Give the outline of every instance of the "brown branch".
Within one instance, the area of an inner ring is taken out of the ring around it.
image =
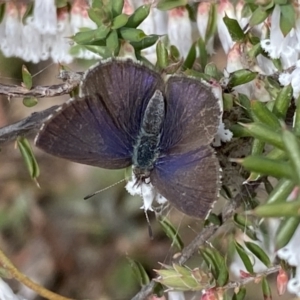
[[[28,287],[39,295],[46,298],[46,299],[53,300],[72,300],[72,299],[61,296],[45,288],[34,282],[18,270],[7,257],[0,249],[0,263],[4,269],[8,271],[11,276]]]
[[[77,87],[78,87],[81,81],[83,73],[70,72],[63,70],[60,74],[58,78],[66,82],[59,84],[47,86],[36,86],[29,90],[25,87],[17,85],[12,85],[0,84],[0,95],[4,95],[10,98],[13,97],[22,97],[29,96],[39,98],[50,97],[54,97],[63,95],[68,94],[73,91]]]

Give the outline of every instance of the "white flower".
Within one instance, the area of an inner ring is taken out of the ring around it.
[[[137,183],[137,179],[133,172],[132,177],[128,182],[125,188],[126,188],[128,192],[132,195],[138,195],[142,197],[144,205],[140,208],[146,211],[149,210],[153,211],[152,210],[152,204],[154,200],[158,202],[156,203],[162,204],[166,203],[167,199],[160,195],[155,188],[151,183],[149,179],[146,184],[145,182],[141,182]]]
[[[33,15],[34,17],[34,21],[33,23],[37,31],[41,33],[42,34],[56,34],[57,24],[57,20],[55,0],[35,0],[34,7]]]
[[[0,277],[0,299],[3,300],[25,300],[18,296],[13,293],[13,292],[7,283],[5,283]]]
[[[291,85],[293,89],[293,97],[297,99],[299,97],[300,93],[300,79],[299,81],[300,75],[300,66],[297,65],[300,63],[299,59],[296,64],[296,69],[290,74],[284,73],[280,74],[279,79],[280,84],[281,84],[284,86],[291,84]]]
[[[178,7],[168,11],[169,16],[168,25],[168,35],[170,44],[175,45],[178,49],[182,57],[186,57],[193,43],[192,36],[192,26],[189,17],[187,9],[184,7]]]

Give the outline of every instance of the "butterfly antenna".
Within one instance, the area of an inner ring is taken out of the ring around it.
[[[151,225],[148,214],[146,208],[144,211],[148,226],[148,233],[151,240],[152,240],[154,239],[153,234],[152,228]]]
[[[115,186],[124,181],[126,180],[124,179],[121,180],[107,187],[97,191],[84,197],[84,200],[87,200],[96,195]]]

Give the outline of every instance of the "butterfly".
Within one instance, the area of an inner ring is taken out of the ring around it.
[[[219,101],[214,95],[209,85],[195,78],[175,75],[170,77],[165,81],[159,73],[140,63],[129,59],[111,59],[101,61],[85,73],[80,88],[80,96],[69,100],[59,107],[43,124],[35,140],[36,146],[50,154],[75,162],[107,169],[119,169],[131,166],[137,185],[150,183],[161,196],[165,198],[179,210],[187,215],[198,218],[205,217],[218,197],[220,185],[220,166],[211,143],[218,130],[221,114]]]

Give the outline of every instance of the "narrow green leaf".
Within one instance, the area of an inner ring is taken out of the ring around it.
[[[213,254],[208,247],[201,247],[199,250],[207,266],[211,272],[214,278],[217,279],[219,275],[219,271],[217,263]]]
[[[287,245],[292,237],[293,237],[295,232],[299,226],[300,222],[300,218],[298,217],[287,217],[281,221],[281,223],[278,229],[277,229],[275,241],[276,249],[280,249]]]
[[[119,51],[120,44],[119,43],[118,35],[116,30],[112,30],[108,35],[106,41],[107,48],[112,54],[117,55],[117,54]]]
[[[111,28],[114,29],[118,29],[125,26],[127,24],[129,16],[125,14],[121,14],[117,16],[113,19],[113,20]]]
[[[257,77],[257,73],[246,69],[242,69],[237,71],[236,71],[231,74],[230,75],[229,81],[228,83],[228,87],[232,88],[252,81],[253,80]]]
[[[300,105],[297,105],[296,108],[296,110],[294,114],[294,133],[298,136],[300,136]],[[298,102],[300,99],[300,97],[298,97],[295,101],[296,103],[300,103],[300,102]]]
[[[22,76],[23,84],[29,91],[32,87],[32,76],[30,72],[28,70],[24,64],[22,67]]]
[[[260,122],[261,122],[269,126],[275,130],[280,129],[281,127],[278,119],[275,114],[274,114],[267,108],[265,104],[257,100],[252,100],[251,103],[252,112],[253,112]]]
[[[77,44],[81,44],[86,45],[98,40],[105,39],[108,34],[110,31],[110,29],[109,28],[105,26],[102,26],[98,28],[99,29],[85,31],[76,33],[74,37],[73,35],[73,39]]]
[[[244,126],[253,137],[261,140],[274,146],[279,148],[280,149],[285,150],[285,149],[281,134],[278,132],[276,132],[270,127],[261,123],[255,123],[257,122],[253,123],[243,124],[240,125]]]
[[[161,225],[163,230],[168,237],[169,237],[172,242],[171,246],[173,246],[177,247],[178,250],[182,250],[184,246],[184,245],[180,237],[177,229],[165,218],[161,220],[159,220],[160,225]]]
[[[249,255],[240,244],[235,241],[235,248],[243,263],[247,271],[251,274],[255,273],[254,272],[252,263],[249,257]]]
[[[234,219],[235,225],[239,228],[249,237],[253,240],[258,240],[255,230],[253,230],[253,225],[249,220],[249,218],[245,218],[245,217],[239,214],[235,214]]]
[[[231,19],[226,14],[223,20],[226,26],[233,41],[242,41],[245,39],[245,35],[239,24],[236,19]]]
[[[272,294],[271,289],[267,280],[266,277],[263,277],[262,280],[262,286],[263,296],[265,300],[271,300],[272,298]]]
[[[135,276],[140,285],[141,286],[145,286],[143,285],[149,284],[150,280],[148,275],[141,263],[138,262],[128,257],[127,258]]]
[[[145,38],[146,36],[146,35],[142,30],[133,28],[121,28],[120,30],[120,34],[123,39],[128,41],[131,42],[139,42]]]
[[[17,140],[17,144],[19,149],[21,153],[28,170],[30,175],[32,179],[36,179],[39,175],[39,167],[36,160],[31,148],[31,147],[27,139],[23,137],[18,137]]]
[[[245,240],[245,244],[248,249],[263,263],[266,267],[270,267],[272,265],[270,260],[268,256],[263,249],[256,244],[252,242],[246,242]]]
[[[101,17],[102,17],[102,12],[100,8],[90,8],[88,11],[88,15],[91,20],[98,26],[103,26],[103,21]]]
[[[136,42],[130,42],[130,43],[134,48],[134,49],[138,51],[141,50],[145,49],[152,46],[156,43],[160,36],[156,35],[148,35],[140,41]]]
[[[244,300],[246,295],[246,288],[242,286],[240,287],[239,288],[238,292],[235,292],[232,298],[232,300]]]
[[[0,23],[2,23],[5,13],[6,5],[6,3],[2,3],[1,5],[0,3]]]
[[[231,110],[233,107],[234,98],[233,94],[229,93],[223,93],[223,107],[224,111],[231,111]]]
[[[184,70],[188,69],[192,69],[193,66],[196,59],[196,43],[192,43],[194,44],[192,45],[185,60],[182,67],[183,69]]]
[[[112,11],[113,17],[115,17],[121,14],[124,6],[124,0],[115,0],[110,2],[112,2]]]
[[[208,21],[205,35],[205,39],[206,43],[211,37],[214,37],[217,29],[217,20],[218,16],[217,9],[217,4],[215,3],[211,3],[210,6]]]
[[[188,1],[189,0],[160,0],[158,4],[157,3],[157,8],[164,11],[166,10],[170,10],[174,8],[187,5]]]
[[[161,69],[163,69],[167,67],[168,63],[168,51],[163,42],[161,41],[163,40],[159,40],[157,43],[156,48],[157,62],[157,66]]]
[[[286,129],[283,129],[282,136],[286,151],[290,160],[292,164],[292,167],[295,173],[296,177],[294,180],[297,180],[298,185],[300,185],[300,147],[298,138],[290,131]]]
[[[184,72],[187,76],[190,76],[202,79],[206,81],[209,81],[211,77],[203,73],[198,72],[194,70],[189,69]]]
[[[296,20],[296,12],[294,7],[292,3],[288,3],[290,4],[280,5],[281,14],[280,19],[280,26],[281,30],[285,37],[295,26]]]
[[[270,194],[267,200],[267,203],[276,203],[285,202],[295,186],[295,184],[293,181],[283,178],[277,184],[273,190]]]
[[[126,25],[127,27],[131,28],[135,28],[139,26],[148,16],[150,12],[151,4],[146,4],[148,5],[143,5],[137,8],[134,13],[130,16]]]
[[[262,205],[261,205],[254,209],[254,214],[260,217],[299,217],[300,213],[299,208],[300,210],[300,201],[298,200],[294,201],[282,203],[274,203]]]
[[[111,53],[109,49],[105,46],[100,46],[88,45],[83,46],[88,50],[99,55],[104,58],[107,58],[111,57]]]
[[[207,64],[208,58],[208,54],[206,48],[206,44],[201,37],[198,40],[197,45],[199,52],[200,63],[203,69]]]
[[[248,170],[262,174],[267,175],[269,175],[278,178],[288,178],[293,180],[294,176],[295,176],[292,167],[287,162],[281,161],[277,161],[269,159],[264,157],[256,156],[249,156],[239,161],[241,165],[247,169]]]
[[[279,160],[286,160],[287,158],[287,156],[286,152],[282,150],[277,148],[273,148],[270,152],[267,153],[266,157],[270,159]]]
[[[208,75],[213,78],[217,79],[221,79],[218,77],[220,76],[220,72],[217,67],[215,63],[213,62],[211,62],[205,65],[204,73]]]
[[[272,10],[273,9],[265,10],[261,8],[263,7],[259,6],[258,6],[256,10],[253,13],[249,21],[249,26],[252,27],[261,23],[266,20],[267,17],[271,14]]]
[[[276,98],[275,103],[273,109],[273,113],[280,119],[284,120],[292,98],[293,92],[293,90],[290,84],[288,85],[283,87],[279,92]]]

